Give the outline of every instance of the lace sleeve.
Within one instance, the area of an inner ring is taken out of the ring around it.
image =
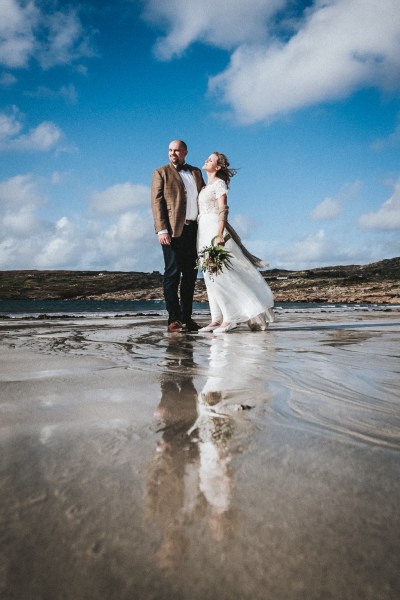
[[[215,186],[215,190],[216,198],[217,199],[223,195],[223,194],[227,194],[227,188],[226,184],[223,180],[219,180],[216,184]]]

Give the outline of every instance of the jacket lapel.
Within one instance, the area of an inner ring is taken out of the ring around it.
[[[168,165],[173,175],[174,179],[179,186],[184,187],[184,185],[181,177],[180,176],[178,171],[170,164]]]

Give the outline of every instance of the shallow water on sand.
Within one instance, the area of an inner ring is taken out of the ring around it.
[[[2,598],[130,599],[199,598],[296,600],[329,598],[359,600],[397,598],[400,584],[398,564],[400,412],[400,316],[396,313],[282,316],[264,333],[239,328],[226,335],[168,335],[160,318],[1,323],[0,414],[2,520],[0,586]]]

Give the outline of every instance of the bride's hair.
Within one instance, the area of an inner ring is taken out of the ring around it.
[[[229,189],[230,179],[236,174],[238,170],[233,168],[229,168],[229,161],[226,155],[222,153],[218,152],[213,152],[217,157],[217,163],[219,167],[220,165],[220,170],[217,171],[216,176],[222,179],[226,184]]]

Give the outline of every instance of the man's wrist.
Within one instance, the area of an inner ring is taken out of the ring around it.
[[[160,235],[167,234],[169,233],[167,229],[163,229],[165,230],[161,230],[157,232],[159,236]]]

